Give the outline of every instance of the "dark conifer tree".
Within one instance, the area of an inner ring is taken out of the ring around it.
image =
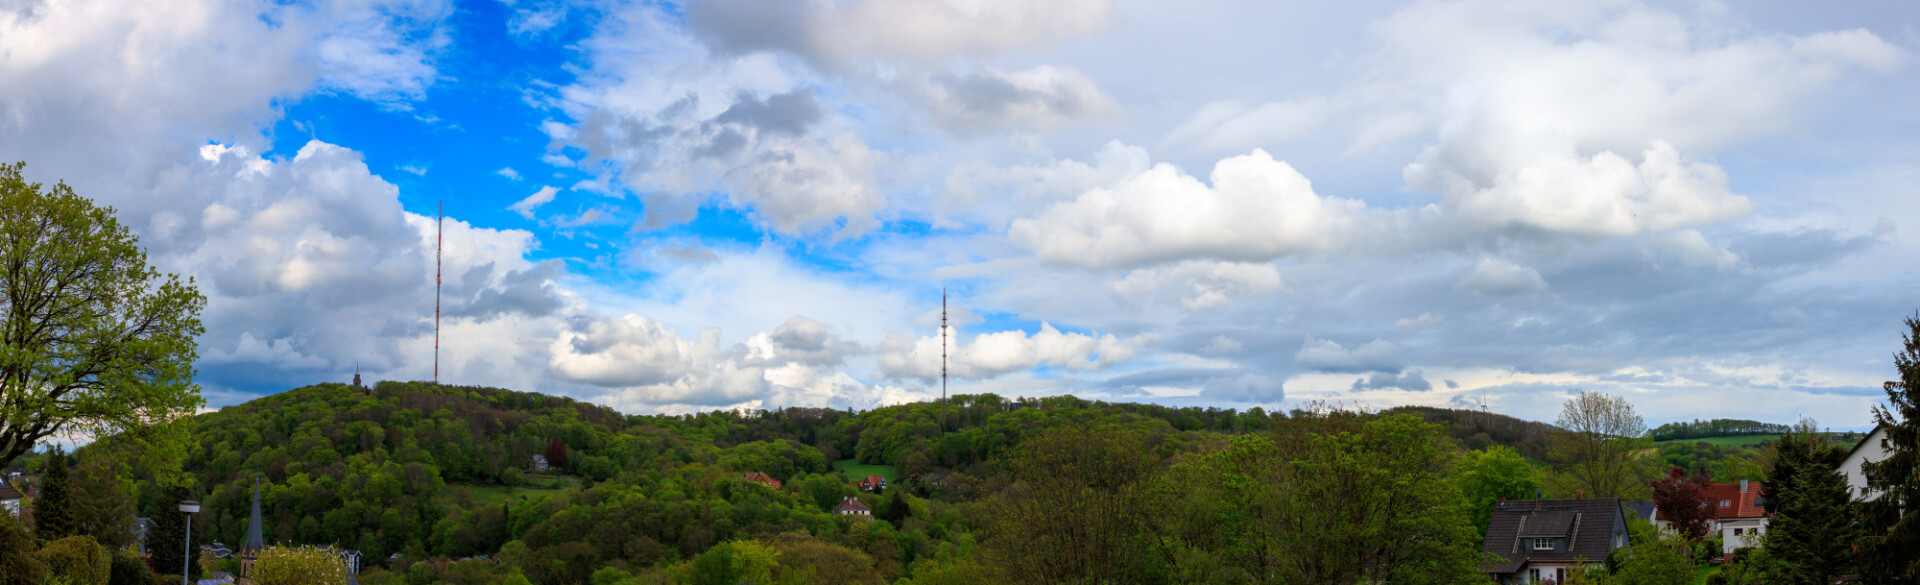
[[[73,506],[73,499],[66,454],[57,450],[48,454],[46,467],[42,476],[40,495],[33,503],[34,528],[37,538],[50,541],[74,535],[76,531],[76,523]]]
[[[183,487],[175,486],[166,488],[155,509],[150,511],[154,525],[147,536],[147,550],[154,571],[159,574],[177,574],[183,567],[183,562],[188,560],[186,537],[186,515],[178,510],[178,501],[196,499],[191,491]],[[199,578],[200,568],[198,563],[186,563],[186,567],[190,572],[189,577],[195,580]],[[209,515],[202,514],[195,519],[194,532],[203,532],[202,526]],[[194,539],[194,548],[198,549],[199,539]]]
[[[1845,453],[1827,445],[1808,421],[1796,433],[1784,436],[1775,446],[1777,456],[1774,469],[1763,483],[1764,504],[1772,517],[1765,537],[1768,556],[1776,564],[1771,576],[1777,582],[1795,585],[1828,585],[1840,577],[1853,574],[1852,540],[1856,536],[1855,511],[1846,478],[1835,468]]]
[[[1903,336],[1903,349],[1893,355],[1899,378],[1884,384],[1889,404],[1874,406],[1875,421],[1886,429],[1885,447],[1892,451],[1884,461],[1865,463],[1863,470],[1868,479],[1866,501],[1862,503],[1862,535],[1858,540],[1860,575],[1865,582],[1879,584],[1912,584],[1920,582],[1920,475],[1915,472],[1920,462],[1920,315],[1905,320],[1908,330]]]

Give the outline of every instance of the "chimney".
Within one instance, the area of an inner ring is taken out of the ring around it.
[[[1584,491],[1578,491],[1577,490],[1575,499],[1584,499]]]
[[[1739,491],[1742,493],[1747,493],[1749,485],[1749,480],[1745,479],[1741,479],[1739,483]]]

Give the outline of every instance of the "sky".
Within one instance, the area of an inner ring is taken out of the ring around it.
[[[1627,397],[1650,424],[1717,417],[1869,427],[1907,318],[1920,309],[1920,107],[1920,4],[1901,2],[1120,0],[470,0],[153,0],[0,0],[0,161],[24,161],[29,180],[64,183],[116,211],[161,270],[191,276],[207,300],[196,377],[211,408],[313,383],[434,378],[435,273],[441,274],[439,381],[573,396],[636,414],[801,406],[863,409],[941,395],[942,293],[947,294],[949,391],[1234,408],[1450,406],[1552,421],[1568,395],[1588,389]]]

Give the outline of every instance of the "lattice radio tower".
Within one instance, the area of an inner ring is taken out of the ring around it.
[[[947,402],[947,383],[948,378],[947,365],[948,358],[947,339],[947,298],[946,291],[943,287],[942,294],[942,314],[941,331],[942,353],[942,403]]]
[[[433,373],[433,384],[438,385],[438,361],[440,349],[441,303],[442,271],[442,252],[444,240],[444,202],[441,201],[439,207],[436,218],[437,229],[436,242],[436,281],[435,314],[434,360]]]

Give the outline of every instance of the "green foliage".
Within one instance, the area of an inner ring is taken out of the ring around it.
[[[108,585],[161,585],[155,582],[156,576],[146,564],[138,559],[124,554],[117,554],[112,557]]]
[[[110,550],[116,550],[134,543],[133,527],[135,522],[134,504],[124,483],[118,475],[121,467],[108,457],[95,456],[83,461],[74,468],[71,478],[72,523],[76,533],[90,535]]]
[[[1738,419],[1715,419],[1706,421],[1676,422],[1662,425],[1651,430],[1648,435],[1655,441],[1668,441],[1717,437],[1729,437],[1743,435],[1777,435],[1792,432],[1789,425]]]
[[[276,546],[268,548],[260,554],[253,567],[252,582],[258,585],[336,585],[345,581],[347,574],[345,565],[333,550],[310,546]]]
[[[90,536],[71,536],[49,543],[34,555],[47,566],[53,579],[63,580],[70,585],[107,585],[111,572],[111,554]]]
[[[1920,441],[1920,316],[1905,319],[1907,331],[1903,333],[1903,347],[1893,355],[1899,379],[1885,382],[1884,390],[1888,397],[1887,404],[1873,406],[1875,422],[1886,430],[1884,446],[1892,452],[1882,461],[1865,463],[1862,468],[1868,480],[1866,496],[1871,499],[1861,504],[1861,536],[1856,542],[1861,577],[1869,583],[1920,583],[1920,504]]]
[[[0,514],[0,585],[39,585],[50,576],[49,567],[35,555],[35,544],[26,527],[10,514]]]
[[[1648,491],[1645,479],[1650,473],[1637,454],[1649,445],[1643,420],[1624,398],[1585,390],[1566,401],[1556,424],[1569,432],[1557,435],[1551,455],[1563,468],[1571,484],[1556,491],[1570,489],[1585,497],[1616,497],[1629,500],[1643,498]]]
[[[1489,523],[1494,504],[1501,499],[1526,499],[1534,497],[1541,485],[1537,471],[1517,450],[1501,445],[1494,445],[1483,451],[1469,451],[1455,462],[1454,482],[1473,511],[1472,523],[1482,538]]]
[[[1686,539],[1677,535],[1658,533],[1649,538],[1639,536],[1621,553],[1615,571],[1601,582],[1607,585],[1685,585],[1693,581],[1692,564],[1689,557],[1690,544]]]
[[[0,249],[0,345],[0,394],[8,397],[0,411],[0,469],[33,448],[37,442],[57,432],[74,432],[99,436],[144,433],[146,428],[191,412],[202,404],[198,387],[192,383],[196,339],[204,330],[197,316],[206,302],[191,282],[153,270],[133,235],[115,219],[113,208],[96,206],[63,183],[45,188],[22,178],[23,163],[0,166]]]
[[[42,540],[57,540],[76,534],[75,511],[67,456],[57,450],[49,454],[42,479],[41,496],[35,502],[35,535]]]
[[[1846,453],[1824,441],[1811,421],[1806,421],[1798,433],[1785,436],[1776,445],[1774,470],[1763,485],[1770,522],[1764,538],[1766,552],[1775,562],[1771,581],[1791,585],[1827,585],[1843,575],[1851,575],[1853,558],[1852,543],[1857,531],[1853,521],[1857,516],[1847,480],[1836,467]]]
[[[762,584],[771,582],[773,569],[778,565],[778,552],[766,545],[752,541],[736,540],[714,546],[694,561],[692,585],[717,585]]]
[[[156,571],[163,573],[170,573],[185,566],[189,572],[189,577],[198,580],[201,570],[200,563],[187,563],[192,558],[187,555],[186,514],[178,511],[177,505],[179,501],[196,499],[192,491],[187,487],[175,485],[160,489],[150,515],[155,524],[147,536],[147,552]],[[200,514],[193,526],[196,533],[205,533],[204,514]],[[194,542],[203,542],[202,538],[194,538]],[[174,574],[177,581],[180,574]]]

